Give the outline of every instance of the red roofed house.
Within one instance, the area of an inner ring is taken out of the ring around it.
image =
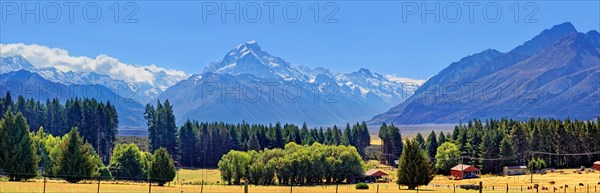
[[[593,168],[597,170],[600,170],[600,161],[596,161],[596,163],[595,161],[592,167]]]
[[[451,176],[453,176],[455,180],[459,180],[469,178],[474,178],[479,177],[476,175],[480,174],[480,169],[477,168],[473,166],[464,164],[458,164],[458,165],[452,168],[451,171]]]
[[[390,175],[380,170],[374,169],[372,169],[365,172],[365,179],[369,182],[377,182],[378,179],[383,179],[381,178],[385,177]]]

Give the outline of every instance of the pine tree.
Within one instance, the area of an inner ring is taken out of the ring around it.
[[[283,143],[282,130],[281,125],[279,122],[275,124],[275,127],[270,127],[268,130],[268,136],[269,143],[268,148],[283,148],[284,144]]]
[[[446,136],[441,130],[438,138],[438,145],[440,145],[446,142],[447,141]]]
[[[388,126],[388,132],[390,137],[391,149],[391,153],[399,158],[403,151],[403,141],[402,136],[398,127],[394,126],[394,124],[392,124]]]
[[[210,134],[211,141],[210,146],[210,151],[208,158],[208,162],[210,166],[212,166],[216,165],[221,157],[227,150],[223,149],[222,150],[223,145],[223,141],[221,141],[221,137],[219,133],[220,127],[216,127],[211,129]]]
[[[329,127],[328,127],[324,134],[324,140],[323,144],[326,145],[332,145],[333,143],[333,132],[331,128]],[[298,144],[300,144],[299,142]]]
[[[302,139],[302,144],[311,144],[315,141],[310,134],[310,130],[309,132],[307,125],[304,122],[300,130],[300,134]]]
[[[165,147],[167,151],[171,152],[175,159],[178,155],[177,144],[177,130],[175,117],[173,113],[172,107],[169,101],[167,100],[162,104],[159,99],[157,102],[156,108],[153,106],[148,104],[144,113],[144,116],[147,121],[148,129],[149,133],[150,151],[154,151],[161,147]]]
[[[458,130],[458,136],[457,140],[458,142],[459,148],[461,155],[468,155],[468,137],[466,129],[463,128],[463,129]]]
[[[59,168],[57,172],[57,176],[71,183],[76,183],[83,179],[87,179],[90,178],[93,172],[96,171],[95,165],[92,159],[93,155],[93,150],[90,144],[84,142],[77,128],[73,128],[68,134],[62,145],[61,153],[59,160]]]
[[[340,145],[342,141],[341,142],[342,135],[342,133],[335,124],[332,129],[332,145]]]
[[[425,185],[429,184],[435,176],[436,171],[429,161],[429,159],[418,143],[414,140],[408,140],[404,146],[404,150],[399,161],[396,184],[408,186],[408,189],[413,190],[418,186]]]
[[[314,139],[313,143],[318,143],[316,142],[322,141],[320,138],[318,130],[315,128],[314,128],[310,130],[310,136],[311,134],[313,141]],[[312,146],[312,143],[311,144]]]
[[[74,100],[68,100],[66,105],[67,111],[67,126],[81,128],[84,121],[84,119],[81,105],[79,99],[75,98]],[[93,111],[96,109],[92,110]]]
[[[426,149],[426,143],[423,137],[420,133],[418,133],[415,138],[415,141],[421,149],[425,151]]]
[[[342,145],[348,146],[355,145],[351,142],[353,142],[353,140],[351,132],[349,125],[348,124],[344,130],[342,140]]]
[[[177,130],[176,122],[172,107],[172,106],[169,101],[170,100],[165,100],[162,111],[162,116],[164,116],[164,123],[163,128],[164,126],[165,137],[164,135],[165,140],[163,144],[164,146],[174,159],[178,157],[177,142],[178,141]]]
[[[525,164],[528,159],[526,152],[530,150],[529,149],[528,138],[527,139],[528,134],[524,127],[521,126],[517,124],[513,124],[511,131],[510,138],[511,141],[516,155],[518,159],[520,164]],[[562,145],[566,145],[568,144],[564,144]]]
[[[248,141],[247,144],[247,149],[249,150],[253,150],[258,151],[262,148],[261,147],[259,143],[258,139],[256,135],[252,135]]]
[[[212,149],[210,148],[211,140],[211,136],[207,126],[207,123],[203,123],[201,126],[200,133],[198,137],[198,146],[199,153],[197,161],[202,164],[202,167],[206,167],[210,165],[209,160],[210,156],[212,156]],[[243,144],[244,149],[246,146],[246,144]]]
[[[506,166],[507,166],[515,164],[515,153],[512,145],[509,139],[510,138],[504,137],[499,146],[499,154],[500,158],[504,159],[501,165]]]
[[[452,138],[449,138],[454,141],[458,141],[461,134],[461,132],[458,125],[454,127],[452,134]]]
[[[34,148],[34,145],[29,133],[29,127],[23,115],[19,112],[16,116],[16,118],[9,107],[2,120],[0,120],[0,149],[2,149],[0,153],[0,167],[3,168],[5,173],[9,176],[11,180],[20,180],[34,178],[37,174],[37,159]]]
[[[151,166],[149,173],[149,177],[151,181],[159,184],[159,186],[164,186],[165,183],[173,180],[176,174],[176,170],[173,159],[171,157],[168,152],[165,148],[160,148],[155,151],[152,157]]]
[[[196,156],[198,156],[197,147],[197,141],[198,129],[194,126],[190,120],[187,120],[181,128],[180,127],[179,134],[180,140],[178,149],[181,151],[180,162],[183,166],[194,167],[198,166]]]
[[[240,145],[238,129],[235,128],[237,127],[229,127],[229,131],[232,143],[232,149],[235,150],[240,150]]]
[[[428,156],[433,160],[435,157],[437,151],[438,145],[438,143],[436,135],[434,131],[432,131],[429,135],[426,142],[426,148]]]
[[[479,154],[480,155],[476,156],[484,159],[487,159],[496,158],[498,154],[498,144],[495,143],[493,139],[494,137],[491,131],[483,135],[482,142],[479,146]],[[498,161],[492,160],[483,160],[478,163],[480,167],[483,171],[495,173],[498,172],[499,168],[499,163],[496,162]]]

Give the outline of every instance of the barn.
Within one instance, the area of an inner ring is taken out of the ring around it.
[[[507,166],[503,167],[503,174],[506,175],[522,175],[526,174],[527,168],[526,166]]]
[[[480,169],[477,168],[473,166],[464,164],[458,164],[458,165],[452,168],[451,171],[451,176],[453,176],[455,180],[458,180],[470,178],[477,178],[480,173]]]
[[[382,180],[386,177],[390,175],[380,170],[374,169],[372,169],[365,172],[365,181],[370,182],[377,182],[378,180]]]
[[[600,170],[600,161],[596,161],[596,163],[595,161],[592,167],[596,170]]]

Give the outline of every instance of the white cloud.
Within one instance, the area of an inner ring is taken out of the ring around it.
[[[114,79],[121,80],[128,82],[145,83],[160,87],[170,86],[180,80],[188,78],[184,71],[171,70],[159,67],[153,64],[148,66],[140,66],[132,64],[123,63],[116,58],[103,54],[97,56],[93,58],[82,56],[71,56],[68,51],[60,48],[51,48],[37,44],[27,45],[20,43],[15,44],[0,44],[0,57],[20,55],[26,59],[34,66],[39,68],[44,67],[54,67],[62,71],[85,72],[94,72],[107,75]]]

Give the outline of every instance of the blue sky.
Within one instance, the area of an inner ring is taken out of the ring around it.
[[[40,22],[35,22],[35,15],[24,15],[27,20],[23,22],[19,11],[35,6],[36,1],[20,2],[2,1],[1,5],[0,42],[34,44],[62,48],[69,51],[70,55],[94,57],[100,54],[106,54],[127,63],[142,65],[154,64],[171,69],[183,70],[187,73],[200,73],[208,62],[222,58],[230,49],[245,41],[255,40],[270,53],[297,65],[320,66],[343,72],[351,72],[363,67],[382,74],[395,74],[402,77],[425,79],[436,74],[451,63],[465,56],[490,48],[507,51],[528,40],[543,30],[564,22],[570,22],[580,31],[598,30],[600,26],[600,3],[596,1],[548,1],[531,3],[516,1],[480,2],[473,10],[473,22],[469,21],[469,8],[462,2],[440,1],[428,1],[424,3],[413,1],[396,2],[388,1],[346,1],[340,2],[314,1],[282,2],[274,7],[273,22],[269,22],[269,10],[263,1],[229,1],[225,2],[167,1],[136,2],[130,5],[125,1],[107,1],[98,3],[102,15],[95,24],[84,20],[95,18],[94,6],[88,7],[87,18],[82,14],[88,2],[82,2],[74,8],[73,23],[69,22],[68,9],[61,0],[61,17],[54,23],[49,22],[56,14],[54,1],[40,1]],[[236,23],[233,15],[226,15],[226,21],[222,23],[220,14],[224,5],[233,8],[237,2],[241,7],[240,21]],[[426,21],[420,13],[410,14],[410,8],[431,9],[437,4],[441,5],[438,14],[440,21],[436,22],[433,14],[425,15]],[[124,18],[137,6],[133,19],[137,19],[136,23],[123,23]],[[256,5],[261,6],[261,16],[256,23],[250,23],[256,14]],[[295,24],[285,19],[293,20],[296,14],[294,7],[302,11],[302,15]],[[119,5],[119,22],[114,22],[115,2]],[[315,2],[319,8],[319,22],[315,22]],[[456,5],[460,6],[461,15],[457,18]],[[323,22],[330,13],[335,13],[327,21],[334,23]],[[211,15],[210,8],[216,8],[217,14]],[[501,10],[502,14],[497,19],[495,10]],[[18,12],[12,13],[15,4]],[[520,12],[515,16],[516,6]]]

